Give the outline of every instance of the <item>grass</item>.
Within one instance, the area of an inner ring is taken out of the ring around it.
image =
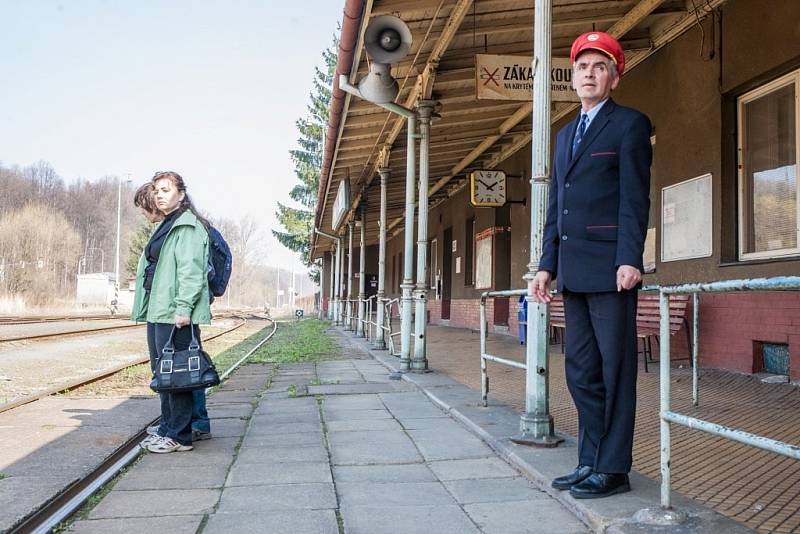
[[[272,330],[272,326],[267,326],[235,345],[222,352],[213,358],[216,367],[219,374],[222,374],[251,350]],[[252,357],[247,360],[248,363],[253,361]]]
[[[2,480],[9,477],[10,476],[4,473],[0,472],[0,480]]]
[[[298,320],[280,324],[276,333],[272,340],[266,344],[250,357],[249,363],[281,363],[314,362],[330,358],[335,346],[326,332],[329,323],[315,319]]]

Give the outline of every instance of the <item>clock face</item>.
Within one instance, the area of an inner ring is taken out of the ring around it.
[[[503,171],[487,170],[474,171],[470,174],[471,188],[471,203],[475,206],[482,207],[496,207],[503,206],[506,202],[506,176]]]

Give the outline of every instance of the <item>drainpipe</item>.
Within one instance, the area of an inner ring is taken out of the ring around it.
[[[390,171],[389,167],[383,167],[378,170],[380,177],[380,207],[379,230],[379,250],[378,273],[377,304],[377,312],[376,319],[377,329],[374,345],[376,349],[386,349],[384,330],[384,312],[383,299],[385,299],[385,273],[386,251],[387,186]]]
[[[418,220],[417,249],[417,281],[414,299],[416,303],[415,318],[415,332],[414,355],[411,365],[413,371],[422,372],[428,370],[428,362],[426,357],[427,293],[427,259],[429,160],[430,125],[435,105],[435,101],[423,100],[418,103],[417,109],[420,120],[420,138]]]
[[[526,299],[528,314],[526,356],[526,406],[520,422],[520,436],[511,439],[516,442],[554,448],[561,440],[554,436],[553,417],[549,414],[548,367],[548,333],[549,311],[548,305],[534,301],[533,296],[534,291],[533,278],[538,270],[542,249],[542,237],[546,214],[549,172],[548,163],[550,153],[551,99],[550,79],[552,44],[552,0],[535,0],[534,15],[534,34],[532,138],[531,217],[530,232],[530,259],[527,272],[524,278],[528,284]]]
[[[333,321],[334,317],[334,289],[335,285],[334,274],[334,259],[335,253],[333,247],[332,247],[328,254],[329,258],[329,302],[327,314],[328,320]]]
[[[394,103],[382,103],[377,105],[393,113],[399,114],[407,119],[407,159],[405,225],[404,256],[404,268],[403,281],[401,285],[402,292],[401,301],[401,339],[400,372],[411,370],[411,340],[412,304],[413,300],[412,291],[414,287],[413,274],[413,237],[415,196],[414,189],[416,177],[415,173],[416,151],[415,145],[416,115],[413,111]],[[339,87],[343,90],[362,99],[363,97],[355,86],[351,85],[345,75],[339,75]]]
[[[364,299],[366,298],[365,289],[365,265],[366,219],[366,207],[363,203],[361,206],[361,217],[359,222],[360,230],[360,239],[359,278],[359,287],[358,320],[356,330],[356,336],[365,337],[364,321],[365,309],[365,304]]]
[[[354,222],[350,221],[348,224],[348,242],[347,265],[346,301],[346,319],[345,330],[352,330],[351,318],[352,316],[352,304],[349,299],[352,299],[352,287],[353,251],[353,232]]]

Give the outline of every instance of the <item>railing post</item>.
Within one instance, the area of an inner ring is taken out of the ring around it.
[[[664,418],[664,414],[670,411],[670,337],[669,294],[659,291],[660,315],[660,439],[661,505],[664,509],[671,509],[671,473],[670,469],[671,453],[670,423]]]
[[[551,90],[550,86],[551,60],[552,0],[536,0],[534,12],[533,108],[532,117],[532,155],[530,249],[530,259],[525,277],[528,285],[526,300],[528,311],[526,356],[526,408],[520,422],[520,436],[511,439],[515,442],[546,447],[556,446],[561,440],[554,435],[553,419],[549,412],[548,353],[548,305],[534,301],[534,278],[539,268],[539,262],[542,251],[542,236],[546,214],[549,171],[551,116]]]
[[[700,304],[699,293],[695,292],[692,294],[693,310],[692,345],[692,379],[693,405],[698,407],[699,403],[699,345],[700,313]]]
[[[481,393],[482,403],[484,407],[488,406],[488,388],[489,388],[486,364],[484,357],[486,353],[486,338],[487,334],[486,329],[486,313],[485,309],[487,296],[485,294],[481,296],[479,315],[480,329],[481,379]]]
[[[402,293],[401,320],[401,342],[400,371],[405,372],[411,370],[411,344],[412,322],[412,308],[413,302],[412,291],[414,287],[413,274],[413,255],[414,243],[413,238],[415,193],[414,188],[416,180],[415,174],[416,156],[416,116],[409,116],[407,122],[407,159],[405,197],[404,254],[403,280],[401,286]]]
[[[376,332],[374,346],[377,349],[386,349],[386,344],[383,326],[384,325],[383,300],[385,297],[385,274],[386,252],[387,197],[387,184],[390,172],[389,168],[383,167],[378,170],[380,177],[380,206],[379,229],[379,249],[378,272],[378,281],[376,310]]]

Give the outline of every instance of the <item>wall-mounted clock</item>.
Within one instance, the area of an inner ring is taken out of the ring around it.
[[[477,207],[501,207],[506,203],[507,199],[506,174],[503,171],[495,170],[476,170],[470,173],[470,200],[472,204]]]

